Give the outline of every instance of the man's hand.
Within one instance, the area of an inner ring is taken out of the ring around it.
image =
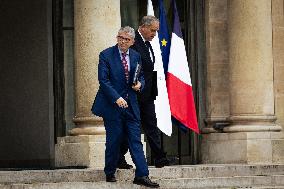
[[[127,102],[121,97],[118,99],[117,99],[116,103],[119,107],[123,108],[127,108],[128,106]]]
[[[135,86],[134,84],[132,87],[133,90],[138,91],[139,91],[141,87],[141,84],[138,80]]]

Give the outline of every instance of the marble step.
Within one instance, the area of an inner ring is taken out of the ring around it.
[[[266,165],[238,165],[227,164],[225,165],[199,165],[177,166],[164,167],[159,169],[151,167],[149,169],[151,178],[156,180],[163,179],[197,178],[198,179],[216,177],[250,176],[284,175],[284,165],[278,165],[274,164]],[[80,182],[98,182],[106,180],[102,169],[67,169],[45,170],[3,170],[3,168],[0,172],[0,183],[23,183],[27,184],[32,183],[37,183]],[[123,181],[132,181],[134,176],[134,169],[130,170],[118,170],[116,174],[118,180]]]
[[[224,189],[239,189],[243,188],[258,189],[271,189],[284,188],[284,175],[271,175],[267,176],[246,176],[224,177],[202,178],[190,178],[170,179],[166,179],[154,180],[160,184],[160,189],[177,189],[175,188],[184,189],[211,189],[215,188]],[[103,181],[99,181],[97,182],[69,182],[47,183],[32,183],[28,184],[20,183],[12,183],[0,184],[0,189],[59,189],[57,188],[64,189],[122,189],[142,189],[147,187],[143,187],[133,184],[129,181],[119,181],[116,183],[107,183]]]

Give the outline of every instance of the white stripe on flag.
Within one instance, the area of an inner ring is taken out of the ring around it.
[[[185,83],[191,86],[192,86],[191,82],[189,69],[187,59],[186,53],[184,45],[184,40],[176,35],[175,33],[172,33],[172,38],[171,42],[170,55],[169,59],[168,72],[171,73]]]
[[[157,96],[155,101],[154,102],[155,106],[155,110],[157,121],[157,127],[164,133],[169,136],[171,136],[172,132],[172,127],[171,114],[168,96],[165,78],[163,65],[162,58],[159,41],[158,34],[157,32],[156,35],[152,41],[150,42],[154,52],[155,58],[154,70],[157,71],[157,78],[158,96]],[[147,15],[154,15],[154,12],[151,0],[148,0]]]
[[[153,7],[152,2],[151,0],[148,0],[147,9],[147,15],[155,16],[154,15],[154,11]]]

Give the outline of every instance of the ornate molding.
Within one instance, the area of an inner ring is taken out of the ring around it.
[[[103,120],[101,117],[95,116],[89,116],[85,117],[74,117],[73,120],[77,127],[69,131],[69,134],[73,136],[80,135],[105,135],[105,129],[103,125]]]

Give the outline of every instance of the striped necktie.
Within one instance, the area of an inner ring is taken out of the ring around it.
[[[124,70],[127,83],[129,79],[128,63],[127,65],[126,55],[128,55],[126,53],[122,53],[122,63]]]

